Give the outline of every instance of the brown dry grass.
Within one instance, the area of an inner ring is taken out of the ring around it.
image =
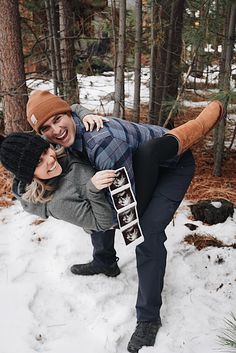
[[[195,175],[186,196],[187,199],[195,201],[211,198],[224,198],[230,201],[236,205],[236,151],[234,150],[226,151],[222,166],[222,177],[213,176],[213,167],[214,163],[213,148],[208,146],[213,146],[213,135],[211,132],[206,138],[192,148],[196,163],[196,170]],[[179,117],[176,121],[176,126],[192,118],[194,118],[201,112],[202,108],[186,108],[181,111],[181,118]],[[233,130],[233,126],[227,129],[226,139],[230,140],[232,137],[231,131]]]
[[[11,191],[11,187],[12,179],[9,172],[6,171],[4,167],[0,164],[0,207],[6,207],[12,204],[13,196],[13,195]]]
[[[38,218],[34,220],[31,224],[32,225],[40,225],[40,224],[45,222],[45,220]]]
[[[212,145],[212,132],[209,136],[192,148],[196,163],[196,170],[194,178],[186,195],[186,198],[190,200],[195,201],[211,198],[224,198],[232,202],[236,205],[236,151],[230,151],[226,153],[226,157],[223,162],[222,172],[222,176],[220,177],[213,176],[213,163],[214,165],[213,149],[207,146]],[[201,106],[200,108],[182,108],[178,116],[175,121],[175,127],[191,119],[194,119],[202,110]],[[141,110],[141,122],[147,122],[148,106],[143,106]],[[132,112],[128,110],[127,115],[127,119],[130,119]],[[228,134],[227,139],[232,138],[232,134]],[[196,101],[200,101],[202,98],[197,97]],[[193,94],[190,98],[193,99]],[[232,132],[233,127],[231,129]]]
[[[224,247],[231,247],[235,249],[236,249],[236,243],[232,244],[225,244],[221,241],[210,235],[202,235],[193,234],[185,236],[184,241],[188,243],[189,244],[194,245],[199,251],[207,247],[215,247],[219,248]]]
[[[213,176],[213,154],[211,150],[207,149],[202,146],[202,149],[199,145],[192,150],[194,154],[196,163],[196,170],[195,175],[187,193],[186,198],[194,201],[199,200],[215,198],[222,198],[226,199],[230,201],[236,205],[236,179],[235,175],[236,167],[236,152],[230,152],[223,162],[222,175],[221,177]]]

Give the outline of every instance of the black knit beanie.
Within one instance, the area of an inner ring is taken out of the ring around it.
[[[15,175],[17,179],[27,183],[31,183],[34,173],[35,169],[37,165],[42,152],[50,147],[50,144],[39,136],[28,133],[13,133],[4,138],[0,137],[0,160],[4,167]]]

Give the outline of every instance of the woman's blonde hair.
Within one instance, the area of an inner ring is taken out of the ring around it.
[[[45,203],[49,201],[53,198],[53,193],[55,192],[56,188],[52,186],[48,185],[43,181],[38,178],[34,177],[32,181],[29,185],[26,186],[26,192],[22,195],[22,199],[23,199],[28,202],[35,203]],[[51,147],[56,153],[57,158],[60,158],[66,155],[64,147],[57,149],[50,145],[50,149]]]

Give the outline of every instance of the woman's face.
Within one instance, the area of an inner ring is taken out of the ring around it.
[[[62,170],[62,169],[59,163],[58,163],[55,151],[51,148],[47,148],[41,155],[37,166],[34,173],[34,176],[40,179],[45,180],[50,179],[57,176],[61,174]]]

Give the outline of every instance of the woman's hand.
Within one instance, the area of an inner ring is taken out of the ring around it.
[[[106,122],[110,120],[108,118],[99,115],[93,114],[87,114],[83,119],[83,123],[85,127],[86,131],[93,131],[96,125],[96,130],[99,131],[102,127],[103,129],[103,122],[106,121]]]
[[[99,190],[101,190],[105,188],[110,186],[113,182],[116,176],[115,171],[113,170],[102,170],[104,171],[99,171],[95,173],[95,174],[91,179],[92,182],[95,187]]]

